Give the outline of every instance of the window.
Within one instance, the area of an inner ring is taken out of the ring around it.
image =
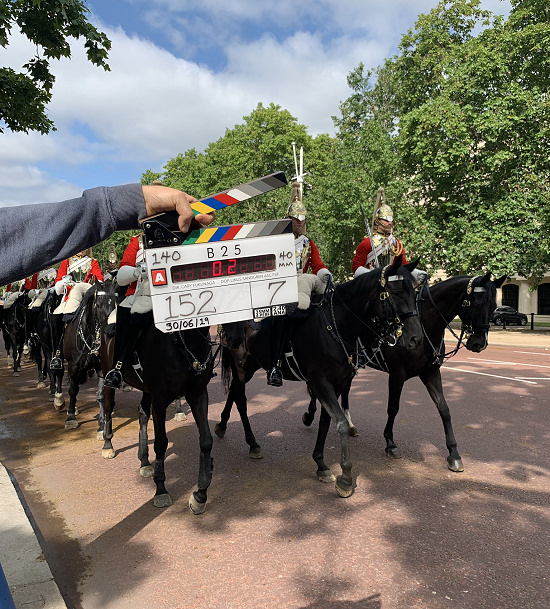
[[[511,307],[514,309],[518,310],[519,298],[519,289],[518,285],[514,284],[507,284],[502,287],[502,305]]]
[[[550,283],[545,283],[538,286],[538,314],[543,315],[550,315]]]

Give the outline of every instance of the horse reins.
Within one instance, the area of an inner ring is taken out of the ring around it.
[[[336,295],[344,308],[365,327],[377,337],[380,345],[384,343],[389,346],[395,346],[402,334],[403,322],[407,319],[414,316],[418,316],[418,310],[410,311],[399,316],[387,287],[388,280],[385,276],[389,265],[382,269],[379,281],[379,284],[382,288],[379,297],[381,301],[386,320],[390,318],[386,313],[389,307],[393,316],[391,321],[386,321],[386,325],[381,334],[377,333],[377,328],[373,327],[353,312],[337,294],[331,280],[329,280],[323,299],[319,306],[326,328],[334,339],[341,345],[348,361],[354,369],[355,374],[359,366],[353,364],[353,355],[349,354],[344,341],[341,336],[338,330],[335,317],[333,303],[334,294]],[[331,322],[327,319],[323,304],[327,304],[330,311]],[[388,342],[388,336],[393,337],[393,342]]]

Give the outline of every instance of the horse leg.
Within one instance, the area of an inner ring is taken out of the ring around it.
[[[103,405],[104,413],[103,436],[104,442],[102,449],[102,457],[105,459],[111,459],[115,457],[115,452],[112,443],[113,434],[112,427],[112,414],[115,403],[115,390],[104,386],[104,401]]]
[[[317,409],[316,403],[317,401],[315,396],[312,392],[308,385],[307,389],[310,396],[310,400],[307,411],[302,416],[302,421],[305,426],[310,427],[314,419],[315,413]]]
[[[157,488],[153,501],[154,507],[167,507],[172,505],[172,500],[165,487],[165,477],[164,464],[166,451],[168,444],[165,421],[166,421],[166,411],[168,403],[159,406],[158,401],[154,401],[152,410],[155,436],[154,443],[155,457],[153,478]]]
[[[74,429],[78,428],[79,424],[76,418],[76,408],[77,396],[79,392],[79,385],[78,380],[79,372],[76,370],[71,370],[72,366],[69,365],[69,376],[70,380],[69,391],[69,406],[67,412],[67,417],[65,423],[65,429]]]
[[[213,466],[213,460],[211,456],[211,452],[213,441],[208,422],[208,395],[206,387],[191,397],[192,396],[186,396],[199,431],[200,458],[198,484],[198,490],[193,492],[189,499],[189,507],[193,514],[197,515],[201,514],[205,511],[207,499],[207,490],[211,483]]]
[[[247,400],[245,388],[245,384],[239,383],[241,382],[235,379],[232,382],[232,387],[235,382],[234,393],[235,401],[241,420],[245,434],[245,439],[249,447],[249,457],[253,459],[262,459],[263,455],[261,447],[256,440],[251,427],[247,412]]]
[[[336,483],[336,490],[338,495],[343,498],[351,496],[353,492],[352,466],[349,447],[350,426],[338,402],[338,397],[332,385],[325,379],[316,379],[311,388],[325,409],[336,424],[336,428],[340,437],[341,443],[341,456],[340,463],[342,471],[341,475],[337,476]]]
[[[98,376],[98,385],[96,393],[96,399],[98,403],[99,407],[98,424],[97,437],[98,441],[103,439],[104,418],[104,402],[105,398],[104,391],[104,378],[101,376],[99,376],[99,370],[97,370]]]
[[[148,436],[147,428],[151,413],[151,396],[147,393],[143,392],[139,408],[139,434],[138,457],[140,461],[140,475],[145,478],[149,478],[153,476],[154,471],[149,459]]]
[[[386,441],[386,445],[385,452],[387,456],[394,459],[398,459],[402,457],[402,453],[395,443],[393,435],[393,428],[394,422],[399,410],[400,399],[404,382],[400,377],[392,376],[390,372],[388,383],[388,390],[387,422],[384,431],[384,437]]]
[[[324,408],[321,408],[317,438],[315,447],[312,456],[318,467],[317,472],[317,477],[319,481],[327,483],[336,481],[336,479],[324,461],[324,448],[326,439],[330,425],[331,420],[330,416]],[[312,396],[312,401],[316,401],[314,396]]]
[[[450,412],[443,393],[440,370],[428,377],[420,376],[439,412],[443,425],[445,434],[446,444],[449,454],[446,459],[448,468],[454,472],[460,472],[464,471],[464,467],[461,458],[457,449],[457,444],[452,425]]]
[[[235,388],[234,390],[235,379],[233,378],[230,385],[225,405],[220,417],[220,421],[215,425],[214,430],[216,435],[220,438],[224,438],[227,428],[227,424],[229,420],[233,404],[235,403]]]
[[[64,370],[53,370],[54,384],[54,408],[60,411],[64,408],[65,404],[65,400],[63,396],[62,389],[62,385]]]
[[[345,416],[348,421],[350,428],[350,437],[358,437],[359,435],[358,431],[351,419],[349,407],[349,395],[351,386],[352,378],[346,385],[342,393],[341,398],[341,403],[343,411]]]

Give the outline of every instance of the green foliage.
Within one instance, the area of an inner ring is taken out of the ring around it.
[[[79,0],[0,0],[0,45],[5,48],[9,43],[9,35],[15,25],[36,47],[38,53],[21,67],[26,71],[19,72],[7,67],[0,67],[0,120],[12,131],[22,131],[27,133],[32,129],[44,134],[56,129],[53,123],[46,115],[46,106],[51,99],[55,77],[51,74],[48,60],[71,56],[69,38],[83,38],[88,60],[95,65],[108,70],[107,56],[111,43],[104,33],[100,32],[86,20],[88,10],[84,2]],[[1,125],[0,133],[4,133]]]
[[[490,19],[488,12],[478,10],[479,1],[456,0],[441,3],[427,15],[419,17],[415,31],[405,35],[400,46],[401,54],[387,61],[384,68],[392,77],[397,109],[395,118],[399,128],[396,138],[409,207],[402,210],[401,221],[405,223],[408,247],[416,249],[432,267],[442,268],[449,273],[477,273],[487,268],[498,274],[516,272],[537,282],[550,267],[548,253],[549,209],[548,154],[550,142],[550,59],[547,52],[550,44],[550,25],[547,1],[516,2],[508,20]],[[477,36],[473,35],[475,26],[486,26]]]

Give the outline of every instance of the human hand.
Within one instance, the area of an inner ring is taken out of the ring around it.
[[[134,277],[137,279],[141,278],[144,279],[147,277],[147,267],[145,263],[146,262],[138,262],[134,271]]]
[[[179,229],[183,232],[188,232],[194,219],[200,226],[207,226],[216,218],[214,213],[194,215],[190,204],[198,200],[182,191],[168,187],[157,185],[142,185],[147,214],[149,216],[163,212],[176,210],[179,214],[178,223]]]
[[[332,280],[332,276],[331,272],[327,269],[323,268],[318,271],[317,275],[323,282],[328,283],[330,279],[331,280]]]

